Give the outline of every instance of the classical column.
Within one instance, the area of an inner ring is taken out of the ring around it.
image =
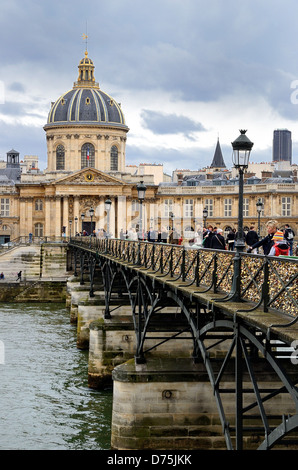
[[[131,198],[127,198],[127,229],[129,229],[131,228],[132,218],[132,200]]]
[[[21,197],[19,207],[20,205],[20,236],[24,236],[28,235],[27,231],[26,220],[26,203],[27,199],[23,197]]]
[[[66,232],[67,234],[67,230],[69,223],[69,205],[68,196],[63,196],[63,226],[66,227]],[[60,234],[61,236],[61,233]]]
[[[119,239],[120,232],[122,228],[124,232],[125,232],[127,228],[127,210],[126,197],[124,196],[118,196],[117,218],[117,236]]]
[[[80,218],[80,197],[78,196],[74,196],[74,201],[73,216],[73,220],[76,216],[79,220]]]
[[[161,210],[160,204],[161,202],[159,198],[158,200],[153,202],[153,212],[154,224],[153,222],[154,228],[155,230],[159,230],[160,228],[158,224],[159,220],[159,217],[161,221],[162,214],[160,208]],[[152,204],[150,204],[150,218],[151,216],[151,208]],[[150,203],[152,201],[151,199]],[[148,223],[150,223],[149,221]]]
[[[53,235],[54,229],[52,222],[51,213],[51,198],[48,196],[46,196],[45,199],[45,211],[44,209],[45,215],[45,219],[44,236],[49,237]]]
[[[106,197],[104,196],[100,196],[98,199],[97,206],[95,210],[95,214],[97,218],[97,224],[96,224],[98,229],[103,229],[105,226],[105,201]]]
[[[27,219],[26,228],[26,235],[28,236],[30,232],[34,234],[33,219],[33,209],[34,199],[31,197],[27,198],[26,199]]]
[[[61,198],[60,196],[56,196],[55,219],[55,236],[57,237],[61,237]]]
[[[112,202],[110,212],[110,233],[114,238],[117,234],[116,233],[116,225],[115,221],[116,211],[116,199],[117,198],[113,197],[111,199]]]

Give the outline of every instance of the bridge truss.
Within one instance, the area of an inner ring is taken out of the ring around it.
[[[297,260],[278,260],[260,255],[244,255],[242,263],[241,303],[230,302],[228,293],[233,281],[233,254],[216,250],[187,250],[183,248],[151,243],[130,243],[114,240],[98,242],[80,239],[69,243],[73,259],[75,276],[80,269],[80,282],[84,283],[85,275],[89,274],[90,296],[94,295],[94,282],[98,271],[101,275],[105,293],[105,318],[111,318],[113,314],[110,304],[113,297],[127,301],[131,307],[136,337],[136,348],[135,359],[137,363],[145,362],[150,349],[146,348],[147,340],[155,337],[158,328],[166,334],[158,337],[155,347],[167,341],[181,339],[187,332],[192,348],[192,357],[195,362],[202,362],[206,368],[218,411],[227,449],[242,450],[245,446],[245,436],[254,436],[256,449],[267,450],[281,445],[285,448],[298,446],[298,378],[295,349],[291,346],[296,328],[297,300]],[[248,313],[262,311],[264,317],[262,321]],[[173,306],[175,314],[164,313],[166,308]],[[234,404],[233,420],[230,409],[231,399]],[[275,279],[275,289],[269,286]]]

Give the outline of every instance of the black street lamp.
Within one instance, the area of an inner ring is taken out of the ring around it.
[[[142,180],[137,186],[138,196],[138,197],[140,204],[140,210],[139,219],[140,217],[139,225],[139,229],[140,235],[139,239],[143,239],[143,233],[142,218],[143,220],[142,208],[143,202],[145,198],[145,195],[147,187],[144,184]]]
[[[171,212],[170,215],[172,223],[172,232],[174,232],[174,222],[175,216],[173,212]]]
[[[89,213],[91,218],[91,227],[90,232],[91,236],[93,231],[92,230],[92,227],[93,229],[92,222],[94,214],[94,210],[92,207],[89,209]]]
[[[203,217],[204,223],[204,227],[206,227],[206,222],[208,215],[208,211],[206,207],[203,209]]]
[[[263,203],[261,199],[259,198],[256,204],[258,216],[258,236],[260,236],[260,219],[261,213],[263,209]]]
[[[75,235],[77,235],[77,229],[78,217],[76,217],[74,218],[75,222]]]
[[[94,209],[91,207],[89,210],[89,212],[91,220],[90,235],[90,247],[91,245],[92,239],[93,229],[92,231],[93,226],[92,224],[94,213]]]
[[[109,198],[105,200],[105,210],[107,213],[107,233],[106,237],[109,238],[110,236],[110,227],[109,229],[110,221],[110,211],[112,202]]]
[[[239,193],[238,200],[239,204],[238,215],[238,229],[235,246],[236,252],[240,253],[245,247],[243,228],[243,203],[244,181],[243,174],[244,176],[244,171],[248,166],[250,154],[252,148],[254,144],[250,141],[246,135],[246,130],[240,130],[240,136],[232,143],[233,151],[233,161],[234,167],[239,170]]]
[[[82,226],[81,231],[81,235],[83,235],[83,224],[85,216],[85,214],[83,213],[81,214]]]
[[[243,203],[244,181],[243,174],[244,176],[244,171],[248,166],[250,154],[252,148],[254,144],[250,141],[246,135],[246,130],[240,130],[240,136],[232,143],[233,151],[233,166],[239,170],[239,194],[238,199],[239,203],[238,210],[238,230],[235,244],[236,252],[234,258],[234,272],[231,296],[229,300],[240,301],[241,297],[240,292],[240,277],[241,273],[240,260],[240,253],[244,251],[245,245],[243,227]]]

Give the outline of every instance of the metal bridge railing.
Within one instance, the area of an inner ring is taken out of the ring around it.
[[[94,237],[76,237],[71,239],[72,244],[78,245],[99,253],[103,253],[127,263],[141,267],[155,273],[157,277],[170,276],[174,282],[179,280],[189,286],[193,285],[199,288],[199,292],[221,292],[226,295],[231,291],[234,271],[234,260],[235,252],[231,251],[187,247],[176,245],[138,241],[134,241],[115,239],[98,239]],[[261,255],[250,254],[242,252],[240,263],[240,297],[242,301],[253,303],[253,308],[241,311],[251,311],[263,305],[263,309],[266,313],[269,308],[298,320],[298,258],[288,257],[272,257]]]
[[[19,246],[36,245],[40,245],[44,243],[59,243],[63,242],[66,243],[70,240],[69,239],[65,237],[61,237],[51,236],[53,237],[45,236],[20,236],[18,237],[0,245],[0,254],[3,253],[7,252],[9,250]]]

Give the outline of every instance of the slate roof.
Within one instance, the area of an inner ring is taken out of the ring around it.
[[[108,124],[116,126],[126,127],[124,115],[119,104],[114,100],[109,95],[98,89],[91,88],[82,88],[72,89],[61,96],[53,105],[49,113],[46,127],[59,124],[93,124],[106,125]]]
[[[8,185],[15,184],[20,181],[21,173],[21,168],[19,167],[15,168],[11,168],[7,167],[8,168],[1,168],[0,171],[0,184],[4,184]]]

